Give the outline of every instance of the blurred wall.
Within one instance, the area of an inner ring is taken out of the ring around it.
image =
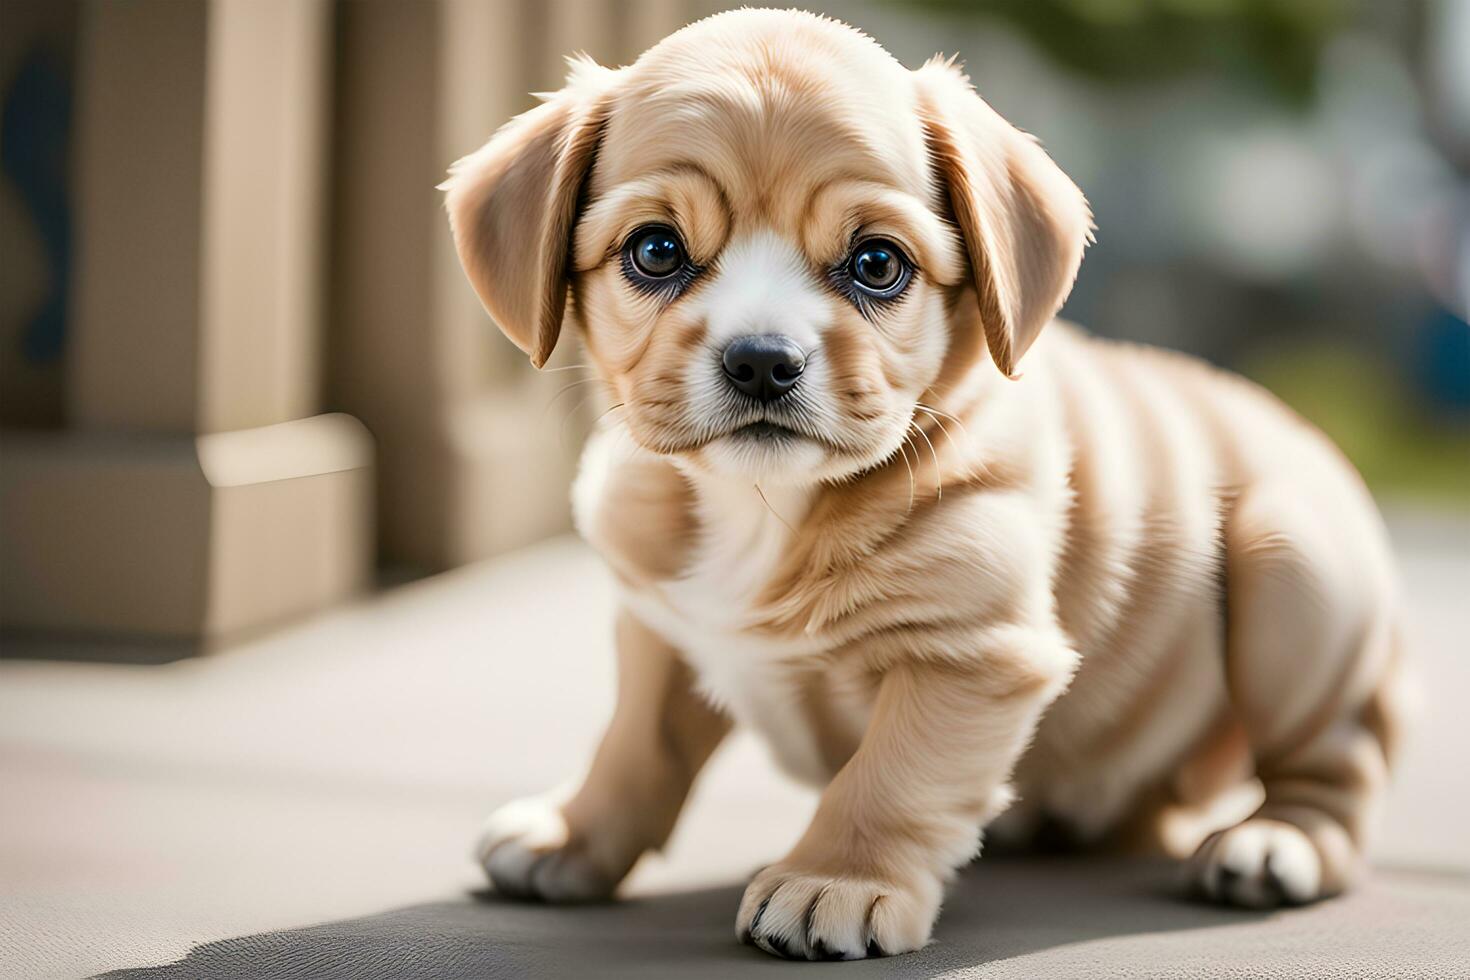
[[[67,179],[78,7],[76,3],[6,4],[0,26],[0,82],[4,96],[0,156],[0,308],[4,342],[0,344],[0,426],[60,425],[64,392],[62,360],[71,253]]]
[[[333,271],[327,383],[331,404],[362,419],[376,436],[379,452],[379,526],[384,559],[432,570],[474,560],[569,528],[568,486],[586,413],[578,411],[579,392],[555,393],[570,380],[567,373],[536,374],[490,324],[458,266],[437,188],[451,162],[479,147],[504,121],[535,104],[531,92],[560,88],[567,55],[582,50],[609,64],[622,63],[686,21],[687,7],[678,0],[609,3],[584,0],[446,0],[434,4],[361,0],[337,6],[333,189]],[[569,344],[555,363],[574,363],[576,354]]]
[[[566,490],[587,418],[575,390],[558,400],[559,374],[536,374],[490,324],[458,268],[437,188],[449,163],[475,149],[510,117],[534,104],[529,92],[559,87],[567,54],[582,49],[611,64],[626,61],[689,18],[682,1],[506,0],[195,0],[17,2],[0,10],[0,80],[4,95],[0,322],[0,625],[8,635],[88,633],[207,645],[339,600],[368,586],[374,563],[436,571],[542,538],[570,526]],[[574,363],[575,343],[558,356]]]
[[[22,205],[7,208],[7,238],[38,259],[31,278],[4,282],[5,340],[27,374],[60,373],[59,383],[5,389],[0,451],[0,620],[7,632],[112,634],[199,646],[253,630],[357,593],[369,583],[373,556],[372,439],[351,416],[325,413],[321,380],[332,8],[325,0],[101,1],[76,4],[6,4],[3,33],[21,65],[5,82],[3,158],[7,189]],[[66,70],[44,77],[65,99],[32,80],[30,64],[54,65],[46,51],[59,46],[76,53]],[[65,315],[51,320],[59,290]],[[52,247],[58,222],[67,247]]]

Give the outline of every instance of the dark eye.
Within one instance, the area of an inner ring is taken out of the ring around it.
[[[686,258],[684,249],[675,232],[668,228],[659,226],[641,229],[630,238],[627,250],[628,258],[638,273],[650,279],[664,279],[673,275],[686,265]]]
[[[891,298],[897,296],[907,284],[911,274],[911,267],[897,246],[885,239],[869,239],[859,244],[853,252],[847,268],[854,284],[867,293],[878,298]]]

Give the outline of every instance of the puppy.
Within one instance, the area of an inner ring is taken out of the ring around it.
[[[1253,385],[1180,355],[1095,340],[1053,318],[1075,278],[1092,223],[1082,194],[1033,140],[1000,119],[949,61],[907,70],[864,34],[813,14],[742,9],[683,28],[621,70],[576,62],[566,85],[451,169],[446,204],[462,264],[490,315],[540,367],[568,323],[616,403],[587,446],[573,494],[577,523],[620,583],[618,706],[584,781],[573,792],[512,803],[492,817],[479,856],[501,892],[562,902],[609,896],[642,854],[666,841],[697,773],[734,723],[758,730],[785,771],[823,788],[809,831],[747,887],[735,924],[740,939],[789,958],[858,958],[911,951],[929,940],[947,878],[976,855],[987,823],[1020,839],[1044,824],[1092,842],[1255,779],[1265,791],[1258,810],[1202,842],[1189,865],[1197,888],[1215,900],[1254,907],[1311,901],[1343,890],[1357,869],[1394,744],[1399,612],[1386,535],[1360,479],[1322,436]]]

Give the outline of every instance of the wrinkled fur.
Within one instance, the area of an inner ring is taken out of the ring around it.
[[[1259,779],[1260,808],[1193,845],[1192,880],[1212,898],[1250,906],[1309,901],[1344,889],[1358,867],[1394,743],[1399,613],[1384,530],[1358,477],[1323,437],[1254,386],[1180,355],[1095,340],[1052,318],[1071,287],[1092,223],[1082,195],[1033,140],[1002,120],[947,61],[907,71],[861,33],[814,15],[745,9],[690,25],[618,71],[577,63],[566,87],[455,166],[445,190],[465,271],[499,326],[540,366],[569,324],[616,404],[588,446],[574,496],[579,526],[622,583],[618,708],[584,782],[571,791],[511,804],[492,817],[480,855],[500,890],[564,901],[608,896],[644,851],[664,843],[698,770],[734,722],[760,730],[783,768],[824,788],[808,833],[750,884],[736,920],[740,937],[782,956],[854,958],[915,949],[928,941],[948,876],[978,853],[981,831],[1019,840],[1058,826],[1082,843],[1120,837]],[[782,418],[806,438],[774,446],[730,435],[765,410],[729,402],[717,355],[731,335],[782,331],[809,349],[809,367]],[[902,299],[866,317],[824,280],[860,234],[896,240],[920,270]],[[648,298],[625,282],[618,252],[631,231],[651,221],[675,226],[702,273],[671,302]]]

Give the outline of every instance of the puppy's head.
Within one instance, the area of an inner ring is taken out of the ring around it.
[[[1030,138],[1011,127],[983,102],[953,65],[936,61],[909,72],[866,36],[837,22],[798,12],[744,10],[711,17],[675,33],[623,70],[576,64],[565,88],[502,129],[485,147],[456,164],[444,188],[457,248],[475,291],[504,331],[540,367],[556,345],[567,308],[634,438],[647,448],[700,467],[759,480],[795,483],[842,479],[896,455],[923,397],[934,397],[987,358],[1007,377],[1070,290],[1091,222],[1081,193]]]

